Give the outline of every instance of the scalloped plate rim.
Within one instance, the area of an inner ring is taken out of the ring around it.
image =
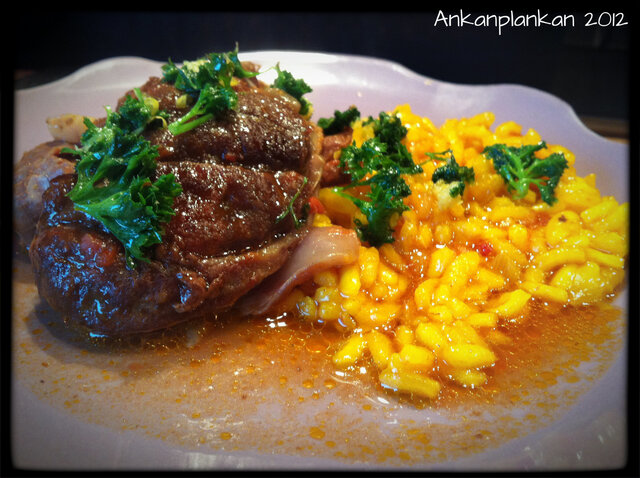
[[[538,95],[547,101],[556,102],[558,107],[562,107],[575,123],[583,129],[584,133],[606,141],[608,140],[587,127],[568,102],[553,94],[531,86],[515,83],[492,83],[482,84],[449,82],[420,74],[396,61],[364,55],[296,50],[256,50],[238,53],[240,57],[269,57],[278,58],[283,56],[289,56],[295,59],[310,58],[329,60],[333,62],[349,61],[347,60],[362,62],[390,70],[412,81],[428,82],[454,88],[485,89],[503,88],[520,89],[524,94]],[[48,83],[18,90],[21,93],[33,93],[76,80],[94,72],[102,67],[128,62],[134,64],[145,63],[151,66],[160,65],[164,62],[139,56],[130,56],[124,55],[101,59],[81,67],[65,76]]]
[[[483,85],[448,83],[421,75],[395,62],[379,58],[356,55],[298,51],[299,50],[263,50],[250,52],[240,53],[240,59],[260,56],[272,58],[287,56],[291,58],[307,59],[314,65],[313,59],[320,59],[327,63],[334,62],[358,63],[381,68],[388,72],[400,75],[408,81],[439,86],[452,89],[462,88],[475,91],[490,90],[504,91],[508,89],[520,94],[532,95],[546,102],[554,108],[562,108],[562,112],[570,123],[564,126],[577,128],[576,134],[583,135],[582,139],[588,139],[599,147],[613,148],[617,159],[622,160],[621,155],[628,155],[628,146],[610,141],[588,129],[580,120],[570,105],[554,95],[528,86],[506,83]],[[30,88],[26,88],[15,92],[19,100],[28,102],[30,99],[65,86],[104,68],[123,65],[129,63],[138,67],[151,67],[161,65],[160,61],[134,56],[120,56],[108,58],[91,63],[62,78],[49,83]],[[228,465],[233,463],[240,468],[243,464],[242,457],[251,457],[250,453],[233,456],[215,452],[210,458],[216,464],[216,457]],[[287,467],[296,462],[295,457],[284,457],[269,457],[268,463],[264,463],[264,467],[283,465]],[[617,361],[607,373],[607,377],[613,375],[615,381],[621,372],[617,367],[624,364],[624,357],[619,357]],[[175,464],[184,463],[185,459],[176,449],[177,456],[163,458]],[[107,437],[111,436],[110,430],[102,430]],[[89,424],[81,424],[84,428],[92,429]],[[25,390],[19,390],[20,393],[30,393]],[[439,469],[442,464],[437,464],[434,468]],[[622,300],[626,300],[626,289]],[[336,463],[324,462],[328,466]],[[499,452],[499,450],[493,450],[490,454]],[[412,98],[406,98],[410,104]],[[17,156],[23,151],[16,151]],[[41,408],[46,409],[44,402]],[[127,458],[133,459],[130,453]],[[350,468],[347,464],[343,468]]]

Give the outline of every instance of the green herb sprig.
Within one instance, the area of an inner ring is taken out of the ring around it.
[[[169,59],[162,67],[164,81],[173,85],[187,95],[193,103],[187,113],[168,125],[169,131],[176,136],[191,130],[203,123],[218,116],[224,112],[235,108],[237,104],[237,94],[231,85],[232,77],[247,78],[258,76],[259,72],[245,70],[238,58],[238,50],[237,45],[235,50],[223,53],[211,53],[198,60],[184,62],[182,67],[179,67]]]
[[[422,168],[415,164],[410,153],[402,142],[407,132],[398,117],[383,112],[375,119],[371,117],[364,123],[373,125],[374,136],[366,141],[358,148],[355,143],[341,150],[340,167],[351,176],[351,184],[334,188],[335,192],[350,199],[366,217],[366,223],[355,218],[356,231],[361,240],[375,247],[392,242],[394,229],[393,218],[409,208],[404,204],[403,199],[412,193],[402,176],[420,173]],[[369,191],[360,197],[345,192],[355,187],[367,187]]]
[[[161,242],[164,224],[174,215],[173,201],[183,191],[172,174],[160,176],[154,181],[149,180],[155,172],[158,147],[150,144],[141,134],[156,121],[175,135],[183,134],[203,123],[235,108],[237,104],[237,94],[232,85],[233,78],[250,78],[261,74],[244,68],[238,58],[238,46],[235,50],[224,53],[211,53],[197,60],[184,62],[180,68],[170,60],[162,66],[163,80],[184,92],[185,105],[189,107],[187,113],[167,125],[169,115],[159,109],[157,100],[135,89],[133,97],[129,94],[117,112],[106,106],[107,116],[103,127],[97,126],[85,117],[86,129],[77,148],[65,148],[64,152],[79,157],[76,166],[77,182],[68,194],[75,207],[97,220],[123,244],[128,267],[135,267],[137,260],[148,262],[146,255],[148,248]],[[278,76],[275,84],[300,100],[304,110],[303,114],[308,114],[311,105],[301,96],[312,90],[301,80],[297,80],[289,73],[277,68]],[[285,212],[293,214],[292,205]],[[293,215],[296,225],[301,221]]]
[[[149,180],[156,168],[157,147],[151,144],[139,134],[155,119],[163,115],[157,111],[157,102],[135,89],[135,96],[128,96],[119,111],[112,111],[108,106],[104,127],[98,127],[87,118],[83,121],[87,128],[81,139],[81,146],[75,149],[65,148],[66,153],[78,156],[76,167],[77,182],[67,196],[74,202],[74,207],[101,222],[124,246],[128,267],[135,267],[135,260],[149,261],[145,254],[148,247],[161,242],[162,224],[168,222],[173,215],[173,200],[183,190],[171,174],[161,176],[154,181]]]
[[[317,125],[323,129],[324,135],[331,135],[339,133],[350,127],[356,121],[360,119],[360,112],[357,107],[352,106],[343,111],[335,110],[332,117],[322,118],[318,118]]]
[[[562,153],[552,153],[543,160],[535,156],[536,152],[546,148],[546,143],[543,141],[536,144],[518,147],[496,144],[484,147],[483,154],[493,162],[494,169],[503,178],[508,190],[515,199],[522,199],[533,186],[537,187],[542,200],[551,206],[558,200],[555,196],[555,190],[563,173],[568,166],[567,160]]]
[[[445,161],[444,165],[440,166],[433,172],[432,179],[433,182],[443,181],[448,184],[454,184],[449,190],[450,197],[462,196],[464,192],[466,184],[472,184],[475,180],[475,173],[473,168],[458,165],[451,149],[446,151],[437,153],[426,152],[427,156],[436,161]]]
[[[162,68],[164,81],[173,85],[178,89],[184,92],[191,103],[187,113],[167,126],[169,130],[173,135],[180,135],[211,119],[218,117],[225,112],[236,108],[238,99],[237,93],[232,86],[232,78],[250,78],[258,76],[262,73],[250,71],[243,66],[238,57],[238,46],[232,51],[221,53],[211,53],[197,60],[183,62],[182,68],[178,66],[170,59]],[[302,79],[296,79],[289,71],[282,70],[278,63],[274,67],[278,75],[271,86],[281,89],[299,101],[301,105],[300,114],[304,116],[310,115],[311,104],[303,95],[312,91],[311,87]]]
[[[296,229],[299,229],[304,223],[308,216],[309,208],[309,203],[305,204],[302,210],[302,217],[297,217],[294,209],[294,205],[299,196],[306,185],[308,181],[308,177],[304,177],[302,183],[300,187],[294,195],[283,212],[278,215],[276,219],[276,223],[280,222],[285,219],[290,214],[295,224]]]
[[[303,116],[309,115],[311,108],[311,103],[305,98],[303,96],[308,93],[312,92],[312,88],[302,79],[297,79],[288,71],[281,69],[279,63],[274,66],[277,73],[277,76],[271,86],[280,89],[286,92],[300,102],[301,106],[299,113]]]

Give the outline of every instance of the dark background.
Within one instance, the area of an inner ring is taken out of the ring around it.
[[[579,115],[610,135],[626,135],[629,110],[630,58],[631,26],[585,27],[584,12],[568,10],[559,13],[574,14],[575,27],[507,26],[500,35],[496,27],[453,26],[435,25],[438,9],[426,12],[248,12],[133,12],[127,11],[31,12],[8,16],[3,23],[10,23],[17,33],[11,47],[15,53],[15,87],[24,88],[52,80],[94,61],[114,56],[139,56],[161,61],[171,58],[175,61],[194,59],[207,52],[232,50],[237,42],[241,51],[272,49],[302,50],[374,56],[398,62],[420,74],[439,80],[466,84],[515,83],[527,85],[552,93],[568,102]],[[632,25],[631,12],[599,5],[595,13],[623,12],[625,21]],[[500,12],[489,9],[485,11],[463,11],[473,17]],[[441,11],[447,15],[460,13],[459,7]],[[559,12],[539,8],[550,19]],[[535,14],[539,7],[532,6],[531,10],[514,13]]]

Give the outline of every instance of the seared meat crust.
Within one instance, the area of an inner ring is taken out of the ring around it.
[[[240,83],[238,109],[176,137],[161,129],[146,132],[150,141],[160,147],[156,175],[174,173],[184,192],[174,202],[175,215],[165,228],[164,241],[150,252],[150,263],[139,262],[134,269],[127,269],[123,246],[96,221],[74,208],[66,194],[74,185],[76,175],[70,174],[55,178],[43,197],[43,211],[29,251],[40,295],[72,325],[87,329],[94,334],[117,336],[162,329],[204,314],[216,314],[227,310],[242,296],[281,267],[309,228],[297,228],[290,214],[281,220],[276,220],[300,190],[293,208],[298,217],[303,216],[306,203],[317,187],[322,173],[322,134],[319,128],[298,114],[299,104],[285,93],[261,85],[257,87],[255,81]],[[160,106],[176,118],[182,113],[175,108],[175,99],[182,93],[152,77],[141,89],[159,100]]]
[[[233,165],[229,166],[213,163],[183,162],[159,163],[158,174],[172,173],[183,188],[183,193],[174,200],[174,207],[180,213],[166,226],[163,242],[155,252],[156,258],[172,254],[176,257],[186,251],[205,256],[213,256],[256,249],[274,237],[285,234],[292,229],[291,216],[277,222],[277,217],[285,208],[299,189],[303,187],[303,176],[293,171],[273,172],[255,170]],[[296,204],[297,214],[301,216],[303,203],[299,199]]]
[[[14,209],[15,213],[13,218],[15,231],[21,244],[26,248],[30,243],[36,231],[36,226],[42,210],[42,195],[49,186],[51,180],[59,175],[73,173],[75,169],[75,163],[68,158],[64,158],[61,154],[62,149],[66,147],[73,147],[73,145],[63,141],[57,140],[41,144],[26,152],[16,166],[14,172]]]
[[[175,161],[212,161],[238,164],[248,167],[275,170],[293,170],[302,173],[306,167],[311,150],[309,135],[313,126],[298,114],[299,104],[296,100],[279,90],[267,87],[248,87],[245,82],[238,93],[238,104],[236,109],[228,112],[218,119],[175,137],[166,129],[151,130],[146,136],[154,144],[159,144],[160,161],[168,160]],[[170,122],[182,116],[186,111],[176,106],[176,99],[183,94],[158,78],[152,78],[140,89],[144,93],[158,99],[160,109],[168,113]]]
[[[340,161],[339,157],[336,153],[349,146],[352,142],[352,137],[353,131],[349,128],[341,133],[330,135],[324,137],[322,154],[325,160],[324,168],[321,181],[321,186],[333,186],[346,184],[350,182],[350,178],[348,174],[344,172],[340,165]]]

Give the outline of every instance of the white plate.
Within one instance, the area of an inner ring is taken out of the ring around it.
[[[42,469],[190,469],[209,468],[254,469],[319,468],[323,469],[405,467],[421,469],[457,469],[530,470],[616,468],[626,464],[626,339],[623,344],[612,365],[565,410],[531,431],[470,455],[449,457],[446,449],[440,459],[404,464],[393,461],[344,459],[310,452],[285,454],[256,449],[217,449],[181,445],[112,423],[85,420],[81,414],[71,413],[33,392],[33,377],[24,376],[24,369],[18,367],[13,378],[12,427],[12,449],[15,466]],[[267,51],[240,54],[241,59],[254,61],[266,67],[279,62],[281,67],[306,80],[314,90],[308,96],[314,107],[314,118],[330,115],[355,103],[363,115],[374,115],[408,102],[415,113],[430,117],[437,126],[449,118],[467,117],[487,111],[495,112],[496,124],[509,120],[538,131],[547,142],[564,145],[576,154],[578,174],[597,173],[599,189],[606,195],[615,195],[619,202],[628,201],[628,146],[601,138],[586,128],[567,104],[546,93],[526,87],[508,84],[484,86],[450,84],[420,76],[394,63],[366,57],[296,52]],[[91,116],[102,116],[106,105],[114,105],[123,92],[142,83],[150,76],[160,76],[160,63],[139,58],[122,57],[104,60],[88,66],[65,78],[49,84],[15,92],[15,162],[25,150],[50,139],[45,122],[47,117],[71,112]],[[26,315],[38,314],[33,286],[27,282],[14,282],[15,306]],[[420,419],[430,422],[435,419],[427,411],[402,408],[386,413],[383,428],[408,417],[420,426]],[[626,310],[625,290],[615,303]]]

